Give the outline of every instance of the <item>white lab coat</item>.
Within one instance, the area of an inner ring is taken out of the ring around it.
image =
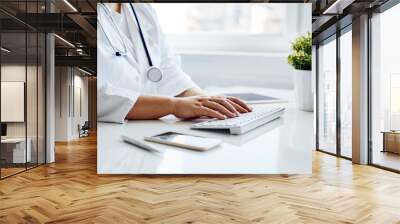
[[[123,52],[124,46],[118,33],[110,19],[100,4],[98,6],[98,22],[101,26],[98,25],[97,34],[98,41],[97,45],[98,95],[98,121],[123,123],[127,114],[134,105],[137,99],[141,95],[152,95],[175,96],[190,88],[197,88],[189,76],[182,71],[180,63],[180,58],[175,55],[166,42],[165,37],[160,28],[155,12],[149,4],[141,3],[135,3],[134,7],[137,14],[146,43],[154,65],[159,67],[163,72],[163,76],[161,82],[155,83],[147,79],[146,73],[149,66],[143,45],[140,39],[139,32],[134,15],[128,3],[122,4],[122,16],[126,23],[128,31],[128,35],[121,33],[125,43],[128,47],[127,55],[123,56],[115,56],[115,52],[107,39],[105,32],[115,48]]]

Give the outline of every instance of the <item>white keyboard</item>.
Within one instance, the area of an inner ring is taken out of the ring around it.
[[[197,129],[229,129],[230,133],[236,135],[242,134],[271,121],[280,117],[285,109],[280,107],[274,108],[255,108],[252,112],[241,114],[237,117],[233,118],[229,118],[224,120],[217,120],[215,119],[203,122],[193,124],[190,128]]]

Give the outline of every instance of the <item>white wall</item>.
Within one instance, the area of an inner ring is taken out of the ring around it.
[[[74,87],[75,85],[74,92],[75,96],[73,96],[74,102],[70,104],[74,104],[74,108],[72,110],[72,117],[71,124],[72,128],[71,133],[73,137],[74,138],[75,138],[79,137],[78,126],[79,125],[83,125],[85,121],[88,121],[88,78],[86,77],[81,76],[81,72],[80,74],[79,72],[77,76],[75,72],[74,79]],[[77,72],[77,70],[74,71]]]
[[[7,65],[2,65],[1,68],[1,82],[14,81],[22,82],[26,83],[26,69],[30,70],[33,68],[31,67],[26,68],[25,64],[23,65],[13,64],[9,64]],[[10,122],[7,126],[8,137],[24,137],[25,135],[25,122]],[[6,108],[1,108],[2,111],[8,109]],[[21,109],[24,111],[24,108]],[[2,96],[2,98],[4,97],[6,96]]]
[[[56,67],[55,70],[55,141],[67,141],[69,138],[69,134],[68,136],[69,130],[68,120],[69,114],[69,105],[68,101],[69,99],[68,90],[70,82],[69,69],[66,67]]]
[[[25,79],[27,74],[28,79],[27,96],[27,106],[28,138],[31,133],[36,133],[37,127],[36,128],[37,118],[36,110],[37,106],[37,95],[36,90],[37,80],[30,76],[36,76],[36,67],[32,66],[28,66],[15,64],[7,64],[1,66],[1,81],[15,81],[27,83]],[[8,122],[7,133],[9,137],[25,137],[25,130],[26,122]],[[1,110],[6,110],[9,108],[1,108]],[[39,105],[40,107],[44,105]]]
[[[45,138],[45,129],[44,102],[45,98],[44,93],[45,93],[44,86],[44,75],[41,66],[34,66],[22,64],[3,64],[1,67],[1,82],[24,82],[26,86],[26,107],[24,102],[22,108],[18,108],[20,113],[26,114],[26,121],[24,117],[22,122],[7,122],[7,137],[12,138],[19,138],[27,136],[31,143],[30,147],[32,152],[31,154],[34,162],[36,162],[36,158],[39,158],[39,163],[44,163]],[[4,112],[11,113],[17,113],[17,111],[6,111],[9,110],[16,110],[16,108],[5,107],[4,104],[1,109],[4,114]],[[7,98],[7,95],[2,95],[2,98]],[[24,94],[24,90],[20,90],[22,95]],[[37,157],[37,153],[40,155]],[[4,94],[3,89],[2,92]]]
[[[88,119],[88,78],[83,76],[83,75],[79,70],[69,67],[56,67],[56,75],[55,108],[55,141],[68,141],[79,138],[78,125],[83,125]],[[80,114],[80,108],[82,111]]]
[[[289,89],[293,88],[293,69],[286,62],[287,53],[264,53],[266,54],[254,53],[243,54],[227,53],[208,52],[206,53],[185,53],[181,54],[183,70],[190,75],[195,82],[203,88],[209,86],[224,86],[241,85],[274,88],[284,88]]]

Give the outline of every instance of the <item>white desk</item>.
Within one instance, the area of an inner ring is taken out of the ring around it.
[[[99,121],[98,128],[98,174],[105,174],[288,174],[311,173],[312,161],[312,151],[314,147],[313,120],[313,113],[299,111],[293,108],[292,103],[282,104],[287,107],[283,117],[242,135],[236,136],[218,132],[189,129],[191,121],[180,121],[171,115],[160,120],[146,121],[131,121],[124,124],[103,123]],[[206,152],[198,152],[154,143],[146,142],[161,151],[161,153],[151,153],[122,142],[120,135],[125,134],[138,139],[143,139],[143,137],[161,133],[167,131],[173,131],[203,136],[214,137],[222,139],[224,143],[219,147]],[[290,98],[290,92],[278,91],[274,94],[266,89],[265,93],[269,92],[271,96],[285,95]],[[257,107],[266,105],[253,105]]]
[[[27,138],[26,140],[28,144],[25,151],[25,147],[25,138],[8,138],[4,139],[1,139],[1,144],[6,148],[2,148],[2,152],[11,151],[12,153],[12,163],[21,163],[30,162],[31,160],[31,147],[32,143],[30,138]],[[8,148],[8,146],[12,146],[12,148]]]

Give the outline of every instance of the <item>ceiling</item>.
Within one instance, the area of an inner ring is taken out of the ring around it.
[[[13,61],[22,60],[27,56],[28,62],[30,58],[37,57],[36,51],[43,49],[43,44],[38,45],[36,40],[38,33],[51,32],[56,34],[55,43],[56,65],[78,66],[94,73],[96,72],[96,10],[97,0],[64,0],[34,0],[0,0],[0,25],[2,33],[2,45],[8,49],[12,50],[7,56],[7,60]]]
[[[32,41],[33,35],[29,35],[25,41],[25,32],[54,32],[59,36],[55,39],[56,51],[56,65],[60,65],[79,66],[96,72],[96,24],[97,26],[96,10],[97,0],[0,0],[0,25],[2,32],[2,46],[13,49],[13,53],[9,55],[20,56],[28,53],[28,57],[37,50],[36,41]],[[297,2],[312,3],[312,27],[313,41],[316,42],[332,34],[337,29],[338,24],[345,26],[346,17],[351,24],[351,17],[356,16],[361,12],[377,7],[389,0],[285,0],[253,0],[250,2]],[[238,0],[238,2],[249,2],[242,0]],[[26,49],[25,49],[26,40],[28,44]],[[167,2],[165,0],[155,2]],[[112,2],[105,0],[101,2]],[[121,0],[118,2],[125,2],[127,1]],[[222,2],[225,0],[216,0]]]
[[[390,0],[313,0],[312,32],[313,38],[313,43],[315,44],[327,38],[333,34],[339,29],[341,29],[351,24],[353,17],[356,17],[363,13],[370,11],[372,11]]]

